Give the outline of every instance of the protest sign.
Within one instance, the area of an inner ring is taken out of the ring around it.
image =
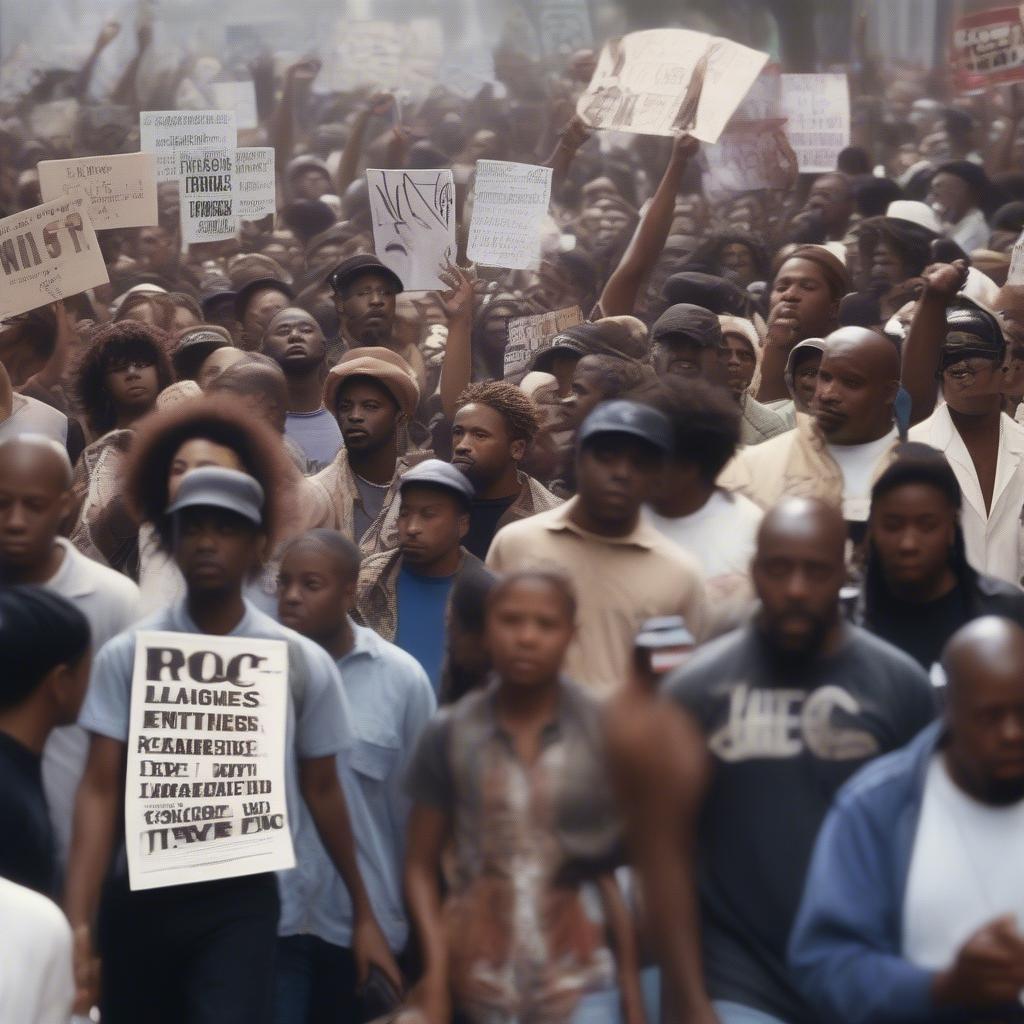
[[[632,33],[606,43],[589,86],[577,102],[577,113],[592,127],[637,133],[671,136],[685,129],[702,141],[714,143],[767,61],[767,55],[731,41],[684,29],[658,29]]]
[[[250,80],[242,81],[212,83],[214,101],[219,109],[235,111],[237,129],[247,130],[259,127],[254,83]]]
[[[951,39],[950,60],[954,85],[961,92],[979,91],[994,85],[1024,81],[1024,7],[1013,5],[963,15],[954,21]]]
[[[235,189],[235,213],[239,220],[255,221],[276,212],[275,171],[275,150],[271,147],[239,148],[235,153],[234,175]]]
[[[135,635],[135,658],[132,683],[125,797],[125,837],[131,890],[135,891],[273,871],[294,866],[285,789],[285,748],[288,690],[288,655],[285,641],[139,630]]]
[[[558,310],[530,316],[514,318],[508,323],[508,341],[504,355],[504,379],[517,385],[525,375],[536,353],[560,332],[584,321],[578,305]]]
[[[382,262],[397,274],[407,291],[440,290],[447,287],[437,274],[448,260],[454,260],[456,250],[455,231],[454,184],[452,171],[447,169],[397,170],[367,169],[367,177],[373,226],[375,252]]]
[[[95,230],[150,226],[158,223],[155,156],[151,153],[130,153],[41,162],[37,166],[43,201],[51,201],[81,190],[88,198],[88,212]]]
[[[469,259],[486,266],[524,270],[540,261],[541,235],[550,200],[552,176],[552,168],[528,164],[489,160],[477,161],[472,214],[467,250]]]
[[[177,174],[180,184],[180,212],[183,243],[188,244],[225,240],[235,236],[237,229],[237,217],[235,212],[234,149],[212,149],[200,151],[177,151]]]
[[[206,110],[202,111],[145,111],[140,113],[140,150],[157,154],[157,181],[176,180],[178,176],[177,150],[234,149],[238,143],[234,111]]]
[[[87,211],[88,198],[80,193],[37,206],[0,220],[0,319],[28,311],[108,282],[108,273]]]
[[[784,189],[790,182],[789,168],[776,130],[761,130],[759,126],[752,126],[748,131],[731,131],[723,134],[716,145],[704,148],[703,155],[707,168],[704,180],[704,187],[710,201],[718,201],[733,193],[764,189]]]
[[[816,173],[834,170],[839,152],[849,145],[851,125],[848,84],[846,74],[783,74],[781,78],[782,86],[782,114],[787,119],[785,132],[797,157],[799,170],[803,173]]]
[[[543,53],[547,56],[555,56],[574,53],[579,50],[588,49],[593,45],[593,38],[587,0],[541,0],[538,15],[538,27]]]

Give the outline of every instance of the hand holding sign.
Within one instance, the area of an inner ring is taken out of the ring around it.
[[[439,274],[440,279],[448,286],[448,291],[438,294],[447,319],[451,322],[462,318],[471,320],[473,309],[475,274],[459,267],[449,260]]]

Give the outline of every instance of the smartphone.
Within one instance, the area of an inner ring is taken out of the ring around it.
[[[696,646],[696,642],[681,616],[663,616],[646,620],[642,625],[635,642],[636,655],[639,669],[656,685],[666,675],[683,664]]]

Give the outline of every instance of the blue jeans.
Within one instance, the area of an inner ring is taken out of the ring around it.
[[[278,938],[274,1000],[274,1024],[337,1024],[358,1019],[357,978],[354,958],[350,950],[335,946],[311,935],[299,935]]]
[[[721,1024],[785,1024],[785,1022],[762,1011],[736,1003],[725,1001],[714,1001],[713,1006]]]

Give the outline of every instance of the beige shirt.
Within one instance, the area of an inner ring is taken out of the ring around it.
[[[538,567],[556,567],[567,573],[573,583],[578,603],[577,630],[566,660],[565,673],[599,696],[607,696],[624,684],[631,667],[635,638],[643,622],[653,616],[682,615],[688,628],[698,637],[704,634],[707,611],[701,572],[695,560],[642,519],[631,534],[616,539],[585,532],[569,518],[579,499],[574,498],[562,506],[506,526],[497,532],[487,556],[486,566],[499,573]]]

